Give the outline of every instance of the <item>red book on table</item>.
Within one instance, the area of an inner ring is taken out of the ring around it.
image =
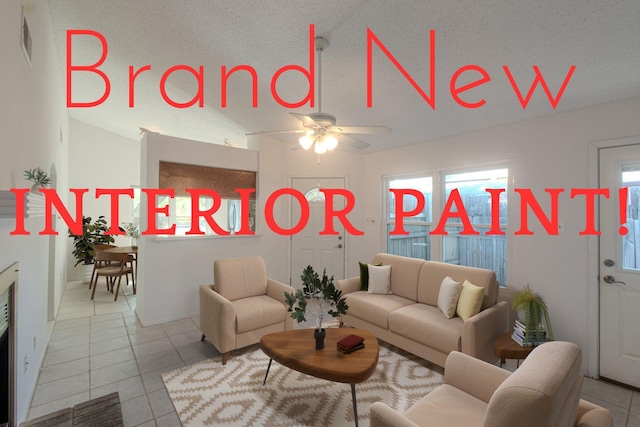
[[[347,350],[355,347],[363,343],[364,339],[365,338],[355,335],[352,334],[338,341],[337,345],[341,348]]]

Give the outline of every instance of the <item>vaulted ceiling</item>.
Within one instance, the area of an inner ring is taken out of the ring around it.
[[[271,87],[273,76],[282,67],[293,64],[309,70],[310,25],[331,44],[322,54],[322,111],[334,114],[339,125],[387,125],[393,130],[390,135],[353,135],[370,145],[363,152],[371,152],[640,95],[640,2],[636,0],[486,0],[482,1],[412,0],[48,0],[63,80],[66,72],[67,30],[92,30],[103,36],[108,46],[105,62],[98,68],[106,74],[112,87],[108,97],[100,106],[70,108],[71,117],[137,140],[140,127],[183,138],[244,146],[247,132],[302,128],[300,121],[288,113],[317,111],[308,104],[294,109],[285,107],[274,98]],[[93,72],[72,72],[72,102],[92,102],[104,95],[104,80]],[[310,86],[301,71],[286,71],[278,77],[275,92],[286,102],[295,103],[305,98]],[[72,39],[72,65],[96,64],[104,50],[98,38],[90,35],[75,35]],[[372,52],[371,107],[368,107],[367,40],[368,28],[434,103],[432,107],[374,42]],[[166,72],[177,64],[203,69],[204,107],[171,107],[161,94],[162,85],[169,100],[184,103],[194,98],[198,89],[194,75],[186,71]],[[508,77],[509,73],[525,99],[536,76],[533,66],[537,66],[555,99],[572,66],[576,66],[555,109],[540,84],[524,107]],[[239,71],[227,78],[227,106],[221,107],[222,67],[231,68],[245,64],[255,69],[258,78],[257,107],[252,107],[252,86],[249,72]],[[453,81],[457,89],[483,78],[490,81],[458,94],[459,103],[451,93],[452,78],[461,67],[465,70]],[[146,65],[152,68],[137,75],[133,89],[135,107],[130,108],[129,65],[137,70]],[[295,142],[296,135],[274,135],[286,142]],[[484,104],[475,108],[463,107],[463,102]],[[430,42],[430,30],[435,34],[435,45]],[[434,79],[435,93],[429,86]]]

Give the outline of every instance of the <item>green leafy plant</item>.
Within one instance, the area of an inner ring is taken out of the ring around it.
[[[347,313],[348,308],[345,297],[342,296],[342,291],[335,288],[333,276],[328,279],[325,268],[321,279],[311,266],[307,266],[300,277],[303,285],[303,289],[299,289],[294,293],[285,292],[285,300],[292,318],[299,322],[306,322],[307,298],[315,300],[317,306],[311,311],[311,315],[315,317],[317,330],[322,328],[322,321],[325,315],[336,317]]]
[[[535,331],[539,329],[543,321],[546,325],[549,338],[553,341],[553,333],[549,317],[548,308],[546,303],[541,295],[532,291],[528,283],[523,289],[518,290],[513,293],[512,304],[512,308],[518,311],[519,315],[523,318],[523,322],[527,331]]]
[[[94,245],[101,244],[108,244],[112,243],[116,240],[110,235],[105,234],[109,228],[106,220],[104,216],[99,216],[97,220],[92,223],[92,217],[83,217],[83,233],[80,235],[74,235],[69,229],[68,233],[74,240],[74,247],[73,254],[77,261],[75,265],[82,264],[93,264],[95,255]]]
[[[123,223],[125,233],[128,236],[136,239],[140,237],[138,226],[134,224],[129,222],[130,223]]]
[[[39,167],[34,169],[24,170],[24,177],[28,180],[41,187],[47,187],[51,183],[51,179],[45,171]]]

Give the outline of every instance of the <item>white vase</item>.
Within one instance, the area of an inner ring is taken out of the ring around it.
[[[93,271],[94,264],[81,264],[82,272],[82,282],[86,284],[90,283],[91,278]]]

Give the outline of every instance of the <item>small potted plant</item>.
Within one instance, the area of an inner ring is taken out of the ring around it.
[[[131,245],[133,248],[137,248],[138,244],[138,240],[140,236],[138,226],[130,222],[128,223],[123,223],[125,234],[131,238]]]
[[[83,282],[89,283],[93,267],[95,254],[94,245],[101,244],[111,244],[116,240],[110,235],[105,234],[109,228],[106,220],[104,216],[100,216],[96,221],[92,223],[92,217],[83,217],[83,233],[80,235],[75,235],[69,230],[68,235],[74,239],[73,243],[74,249],[72,253],[77,260],[75,266],[82,264],[84,267],[83,278]]]
[[[39,188],[45,188],[51,183],[51,179],[45,171],[39,167],[34,169],[24,170],[24,177],[29,181],[33,182],[31,189],[32,192],[37,192]]]
[[[528,283],[523,289],[516,290],[513,294],[512,301],[512,308],[518,312],[519,319],[525,326],[525,331],[533,333],[542,330],[544,321],[549,339],[553,340],[553,334],[549,316],[547,304],[541,295],[532,291]]]
[[[324,346],[324,339],[326,332],[322,327],[322,322],[325,315],[336,317],[347,313],[348,308],[345,297],[342,296],[342,291],[335,288],[333,276],[328,279],[325,268],[321,279],[311,266],[306,266],[301,277],[303,289],[299,289],[294,293],[285,292],[285,300],[292,318],[299,323],[307,320],[305,316],[308,305],[307,297],[315,302],[314,307],[311,311],[311,315],[315,317],[316,329],[314,333],[316,340],[316,349],[322,349]]]

